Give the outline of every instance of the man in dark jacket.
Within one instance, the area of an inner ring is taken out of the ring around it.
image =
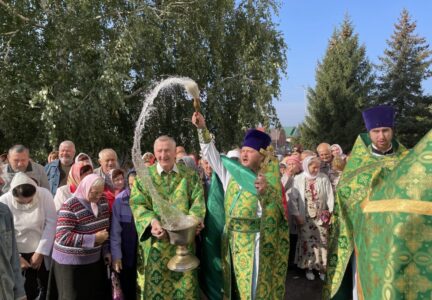
[[[45,171],[47,175],[49,183],[49,189],[54,197],[55,193],[56,195],[57,188],[66,185],[69,172],[74,161],[75,152],[76,152],[74,143],[70,141],[63,141],[59,147],[59,159],[53,161],[45,166]]]

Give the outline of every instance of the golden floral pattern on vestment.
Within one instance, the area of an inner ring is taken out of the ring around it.
[[[405,299],[409,300],[413,300],[418,299],[418,293],[424,293],[432,289],[432,283],[427,277],[422,275],[419,269],[415,263],[410,263],[405,269],[402,276],[396,279],[395,284],[396,289],[403,294]]]

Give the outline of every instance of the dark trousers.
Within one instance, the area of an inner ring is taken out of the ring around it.
[[[290,242],[290,246],[288,262],[289,269],[296,269],[295,258],[297,241],[298,239],[298,235],[296,234],[290,234],[289,236]]]
[[[133,300],[137,299],[137,285],[136,287],[137,273],[136,268],[130,268],[124,267],[121,271],[119,275],[121,288],[124,295],[124,299],[127,300]]]
[[[36,300],[45,300],[46,298],[48,282],[49,272],[46,270],[44,261],[43,260],[39,270],[34,270],[36,269],[29,268],[23,271],[23,274],[25,278],[25,291],[28,300],[38,299]],[[23,258],[29,262],[31,258],[34,253],[21,253],[22,258]]]
[[[88,265],[62,265],[53,260],[51,268],[51,272],[49,280],[48,299],[51,300],[98,300],[111,299],[111,294],[110,283],[107,278],[106,268],[102,260]]]

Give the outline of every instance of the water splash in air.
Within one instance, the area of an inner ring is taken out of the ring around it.
[[[136,124],[134,135],[134,139],[132,151],[132,157],[135,168],[138,177],[142,182],[145,189],[148,190],[152,198],[153,204],[158,210],[165,228],[183,227],[184,214],[180,210],[175,207],[175,203],[171,203],[160,195],[153,185],[148,169],[145,165],[141,157],[141,140],[143,131],[153,109],[154,109],[153,102],[160,92],[164,90],[169,90],[178,85],[183,86],[193,99],[199,99],[199,90],[195,81],[187,77],[170,77],[158,83],[145,97],[140,115]]]

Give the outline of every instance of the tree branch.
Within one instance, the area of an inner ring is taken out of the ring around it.
[[[141,87],[139,88],[132,93],[124,97],[124,99],[129,99],[139,94],[146,89],[144,88],[146,87]]]
[[[10,11],[13,15],[17,17],[22,21],[26,22],[27,23],[31,23],[29,18],[17,12],[14,8],[10,6],[2,0],[0,0],[0,5],[4,7],[5,7],[6,10]],[[40,28],[44,28],[44,26],[34,23],[31,24],[34,26]]]
[[[26,22],[30,21],[30,19],[22,15],[17,12],[11,7],[2,0],[0,0],[0,5],[4,6],[7,10],[9,10],[16,16],[23,21]]]
[[[9,35],[14,35],[20,31],[20,29],[19,31],[18,29],[13,31],[2,33],[0,33],[0,35],[6,36]]]

